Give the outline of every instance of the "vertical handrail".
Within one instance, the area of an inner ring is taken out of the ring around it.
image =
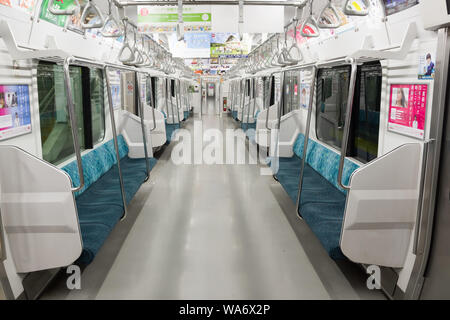
[[[242,93],[241,106],[241,119],[242,127],[244,123],[244,119],[245,101],[245,97],[247,90],[247,82],[245,78],[243,79],[244,83],[244,89]]]
[[[298,186],[298,191],[296,205],[296,212],[299,213],[302,189],[303,185],[303,180],[307,151],[309,139],[310,126],[311,124],[313,106],[316,83],[317,67],[313,65],[313,68],[310,89],[310,93],[308,110],[307,119],[304,137],[304,141],[302,154],[300,176]]]
[[[424,252],[419,252],[418,247],[419,238],[420,230],[420,223],[422,219],[422,209],[423,197],[424,183],[427,166],[426,166],[429,150],[430,144],[436,140],[432,139],[431,140],[425,141],[423,145],[422,163],[420,181],[419,199],[417,208],[416,221],[416,226],[414,231],[412,252],[416,255],[421,254]]]
[[[5,238],[4,234],[2,218],[1,213],[1,208],[0,211],[0,263],[7,259],[5,244]],[[1,197],[1,192],[0,195]]]
[[[200,79],[200,118],[202,118],[203,102],[203,82],[201,78]]]
[[[153,86],[151,76],[147,75],[147,80],[150,80],[149,84],[150,94],[150,107],[152,108],[153,126],[153,128],[149,130],[151,131],[154,131],[156,128],[155,109],[156,107],[155,105],[153,93]]]
[[[255,85],[257,78],[254,78],[253,91],[253,104],[252,113],[252,117],[254,121],[255,123],[256,121],[255,117],[256,101],[256,83]]]
[[[272,93],[273,72],[270,76],[269,81],[269,86],[268,95],[266,98],[266,102],[265,100],[266,105],[266,109],[267,113],[266,116],[266,120],[265,125],[267,130],[270,131],[272,130],[268,127],[269,114],[270,108],[270,100]]]
[[[342,179],[343,172],[346,155],[347,151],[350,125],[352,114],[354,96],[356,83],[357,71],[357,61],[350,57],[351,69],[351,75],[348,96],[346,112],[346,116],[344,128],[344,133],[342,142],[340,159],[339,166],[338,176],[337,180],[340,187],[341,187],[345,190],[349,190],[351,188],[348,186],[343,184]]]
[[[109,109],[111,125],[113,136],[114,146],[116,155],[119,178],[121,193],[122,201],[124,209],[124,213],[121,219],[122,221],[126,218],[128,213],[127,208],[126,194],[125,194],[123,178],[120,162],[120,155],[119,151],[117,134],[115,120],[114,111],[112,101],[112,96],[110,88],[110,80],[107,66],[104,66],[103,71],[106,82]]]
[[[141,121],[141,128],[143,137],[144,151],[146,161],[146,165],[147,175],[144,181],[148,180],[150,176],[150,167],[148,154],[147,143],[145,128],[145,123],[143,106],[141,94],[141,88],[139,83],[139,79],[138,72],[135,72],[135,78],[137,90],[136,89],[138,96],[138,105]]]
[[[177,92],[175,93],[176,97],[177,105],[177,109],[178,121],[181,127],[180,117],[179,113],[180,109],[183,111],[184,111],[182,108],[181,91],[181,83],[179,79],[177,79],[177,81],[178,85],[176,86]],[[184,114],[183,112],[183,116],[184,118]]]
[[[73,57],[67,57],[64,61],[63,70],[64,68],[64,76],[66,93],[67,105],[67,109],[71,126],[71,129],[73,141],[77,164],[80,182],[79,187],[72,187],[72,192],[76,192],[80,190],[84,187],[84,178],[82,162],[81,154],[78,136],[78,128],[76,115],[74,109],[74,104],[71,86],[70,73],[70,63],[73,61]]]
[[[279,105],[278,112],[277,128],[276,133],[277,136],[275,140],[275,143],[274,158],[278,158],[277,162],[279,163],[279,150],[278,152],[279,144],[279,138],[280,134],[281,122],[282,110],[284,109],[285,99],[284,91],[285,77],[286,71],[281,71],[281,81],[280,79],[281,84],[280,88],[281,88]],[[278,167],[277,170],[278,172]]]
[[[164,89],[163,87],[164,93],[164,97],[166,109],[166,118],[168,121],[169,111],[168,104],[167,87],[167,78],[164,78]]]
[[[249,100],[249,104],[247,110],[247,115],[246,130],[248,130],[249,119],[250,109],[250,105],[253,92],[254,84],[253,78],[251,79],[250,80],[250,85]]]

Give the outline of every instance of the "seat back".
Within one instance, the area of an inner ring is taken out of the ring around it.
[[[346,191],[340,187],[337,180],[339,168],[340,155],[336,152],[328,148],[322,144],[310,138],[308,143],[308,147],[306,157],[306,163],[310,166],[343,193],[346,194]],[[359,168],[359,165],[345,158],[342,182],[347,185],[351,175],[355,170]],[[293,147],[293,150],[296,155],[301,158],[303,154],[304,141],[305,137],[301,132],[297,137]]]
[[[79,196],[104,174],[115,164],[117,163],[113,138],[106,143],[102,144],[86,154],[82,155],[82,162],[85,185],[81,190],[75,193],[75,197]],[[79,185],[79,176],[77,166],[77,162],[74,160],[61,169],[68,173],[71,178],[73,186]],[[122,135],[118,135],[119,154],[121,159],[128,154],[128,147]]]

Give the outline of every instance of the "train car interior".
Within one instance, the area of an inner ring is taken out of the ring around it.
[[[441,0],[0,0],[0,300],[413,300],[450,299],[450,76],[450,1]]]

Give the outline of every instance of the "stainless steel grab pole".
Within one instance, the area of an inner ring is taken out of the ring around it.
[[[250,110],[250,106],[252,98],[253,89],[254,85],[254,79],[250,79],[249,90],[249,101],[247,111],[247,115],[246,130],[248,130],[249,118]]]
[[[74,104],[71,85],[69,64],[73,61],[73,57],[67,57],[64,61],[63,67],[64,71],[64,78],[66,94],[67,102],[67,109],[71,126],[71,130],[76,158],[78,170],[79,175],[80,183],[78,187],[72,187],[72,192],[77,192],[83,188],[85,183],[84,178],[82,162],[80,147],[78,136],[78,129],[77,120],[74,108]]]
[[[301,214],[299,212],[301,200],[301,195],[303,184],[303,179],[305,167],[309,137],[310,128],[312,116],[313,105],[314,99],[315,84],[316,82],[317,68],[315,65],[313,68],[311,81],[310,88],[309,106],[304,137],[304,142],[302,154],[300,176],[298,186],[298,191],[296,205],[296,210],[297,214]]]
[[[282,110],[284,109],[285,99],[284,93],[285,73],[283,70],[281,73],[281,84],[280,88],[281,88],[279,105],[278,108],[278,117],[276,135],[274,152],[275,154],[273,158],[277,158],[277,164],[278,166],[276,170],[278,173],[279,165],[279,150],[278,152],[279,144],[279,138],[280,134],[281,122]]]
[[[119,176],[119,180],[121,192],[122,202],[124,209],[124,213],[121,220],[125,219],[128,213],[127,208],[126,194],[124,189],[124,185],[122,172],[120,164],[120,155],[119,151],[117,134],[116,127],[114,112],[112,96],[110,86],[110,80],[108,70],[108,66],[104,66],[103,71],[106,82],[108,101],[111,125],[115,150],[117,161],[118,172]]]
[[[151,131],[154,131],[156,128],[155,109],[156,107],[155,105],[153,93],[153,88],[152,79],[151,77],[147,75],[147,80],[150,80],[149,84],[150,94],[150,107],[152,108],[153,126],[153,128],[149,130]]]
[[[337,180],[339,185],[345,190],[349,190],[351,188],[348,186],[343,184],[342,179],[348,144],[349,133],[352,114],[354,96],[356,83],[357,71],[357,64],[355,60],[351,58],[351,75],[348,96],[346,112],[346,117],[345,121],[343,138],[342,142],[340,159],[339,166],[338,176]]]
[[[137,91],[138,99],[138,105],[141,121],[141,128],[143,137],[144,151],[146,162],[147,177],[146,177],[144,181],[148,180],[150,176],[150,166],[148,154],[147,143],[147,139],[145,129],[145,125],[144,112],[141,94],[141,88],[139,84],[139,77],[137,72],[135,72],[135,78]]]
[[[270,108],[270,101],[272,93],[273,73],[272,75],[271,73],[269,80],[269,86],[268,95],[266,98],[266,109],[267,113],[266,116],[266,120],[265,125],[267,130],[270,131],[272,130],[268,127],[269,114]]]
[[[243,127],[244,121],[244,117],[245,101],[245,97],[247,89],[247,82],[245,78],[243,79],[244,83],[244,89],[242,93],[242,97],[241,110],[241,123]]]

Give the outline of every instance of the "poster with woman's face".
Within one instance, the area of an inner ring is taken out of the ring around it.
[[[303,108],[307,109],[309,104],[310,89],[310,85],[308,84],[303,83],[301,84],[300,85],[300,106]]]
[[[390,87],[390,98],[389,109],[388,130],[421,139],[424,139],[425,122],[427,101],[427,92],[428,86],[425,84],[392,84]]]

